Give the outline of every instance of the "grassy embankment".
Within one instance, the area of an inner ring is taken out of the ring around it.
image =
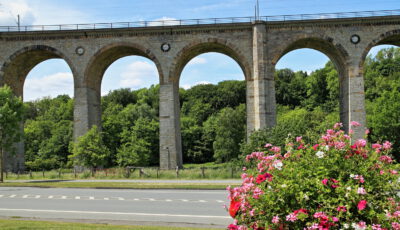
[[[71,223],[58,222],[42,221],[36,221],[16,220],[18,219],[12,220],[0,220],[0,229],[5,230],[50,230],[111,230],[124,229],[147,230],[157,230],[161,229],[166,230],[206,230],[206,228],[189,228],[187,227],[183,228],[179,227],[157,226],[129,226],[115,225],[93,224]]]

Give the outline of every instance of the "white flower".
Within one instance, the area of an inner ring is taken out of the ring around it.
[[[280,160],[275,160],[277,161],[274,161],[273,165],[276,169],[281,170],[282,170],[283,164]]]
[[[319,158],[323,158],[325,154],[323,153],[325,152],[319,151],[316,153],[316,156]]]
[[[306,193],[303,197],[304,199],[308,201],[309,199],[308,195]]]
[[[348,229],[349,228],[349,224],[346,223],[343,225],[344,229]]]
[[[356,176],[354,174],[350,174],[350,178],[354,178]]]
[[[349,191],[353,190],[352,189],[349,185],[346,189]]]
[[[282,188],[286,188],[288,186],[286,184],[282,184],[281,186]]]
[[[325,145],[325,150],[328,151],[329,151],[329,146],[327,145]]]

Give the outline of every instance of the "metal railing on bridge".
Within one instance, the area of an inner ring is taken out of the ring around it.
[[[40,31],[53,31],[76,30],[94,30],[98,29],[129,28],[161,27],[196,25],[230,24],[231,23],[251,23],[256,21],[277,22],[308,20],[340,19],[347,18],[381,17],[382,16],[400,16],[400,9],[398,10],[365,11],[355,12],[323,13],[313,14],[280,15],[273,16],[249,17],[212,18],[202,19],[169,20],[149,21],[124,22],[104,23],[74,24],[46,25],[11,26],[0,26],[0,32],[17,32]]]

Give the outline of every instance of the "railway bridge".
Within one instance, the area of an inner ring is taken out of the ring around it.
[[[400,10],[391,11],[362,12],[327,14],[271,16],[267,17],[227,18],[164,21],[65,25],[9,27],[0,27],[0,84],[8,84],[17,95],[23,97],[23,88],[26,77],[30,70],[42,61],[54,58],[64,59],[72,71],[74,82],[74,139],[84,134],[94,125],[101,126],[101,96],[100,91],[104,72],[113,62],[124,56],[135,55],[146,57],[154,62],[158,70],[160,89],[159,119],[160,123],[160,168],[173,168],[182,166],[182,155],[180,121],[179,83],[182,70],[189,61],[196,56],[208,52],[216,52],[224,54],[235,60],[243,71],[247,85],[246,101],[247,115],[247,133],[266,127],[274,126],[276,122],[276,107],[274,77],[275,65],[283,55],[295,49],[306,48],[315,49],[327,55],[334,64],[339,74],[340,108],[340,118],[347,132],[350,128],[349,121],[359,121],[363,126],[355,129],[356,136],[362,136],[366,121],[364,97],[364,88],[363,67],[365,58],[372,47],[383,44],[400,45]],[[24,168],[23,143],[19,143],[17,156],[8,156],[6,160],[8,168]]]

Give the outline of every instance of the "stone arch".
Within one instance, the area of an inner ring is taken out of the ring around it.
[[[157,68],[159,76],[160,82],[162,82],[163,76],[162,68],[160,63],[154,54],[150,50],[143,47],[137,44],[133,43],[123,42],[113,43],[103,47],[95,53],[89,62],[85,71],[83,82],[84,86],[85,86],[94,90],[100,92],[101,88],[101,82],[104,74],[108,67],[114,62],[120,58],[127,56],[134,55],[141,56],[149,59],[154,62]]]
[[[222,39],[212,38],[214,39],[201,40],[197,40],[187,45],[179,51],[175,58],[172,66],[175,66],[171,70],[169,76],[173,82],[179,82],[181,73],[188,62],[195,57],[201,54],[209,52],[215,52],[227,55],[236,61],[241,68],[244,74],[246,80],[252,79],[251,74],[252,68],[249,62],[244,54],[237,47],[226,40]]]
[[[286,54],[292,51],[297,49],[308,48],[313,49],[319,51],[329,57],[329,58],[335,65],[339,72],[345,71],[347,61],[349,56],[347,52],[341,44],[335,44],[333,38],[326,36],[320,36],[322,37],[314,36],[305,36],[298,38],[292,39],[289,43],[289,45],[286,45],[274,54],[271,63],[275,66],[278,61]]]
[[[44,61],[49,59],[56,58],[63,59],[67,63],[71,70],[73,75],[74,81],[75,82],[76,71],[70,59],[63,53],[55,48],[49,46],[43,45],[34,45],[32,46],[25,47],[17,51],[7,58],[4,63],[1,67],[0,76],[0,80],[1,84],[6,84],[10,86],[13,90],[15,94],[19,96],[23,96],[23,90],[24,84],[26,77],[31,70],[38,64]]]
[[[370,42],[364,49],[361,57],[360,64],[359,62],[360,69],[363,69],[364,64],[367,56],[369,52],[374,46],[383,45],[391,45],[400,46],[400,30],[392,30],[381,34]]]

